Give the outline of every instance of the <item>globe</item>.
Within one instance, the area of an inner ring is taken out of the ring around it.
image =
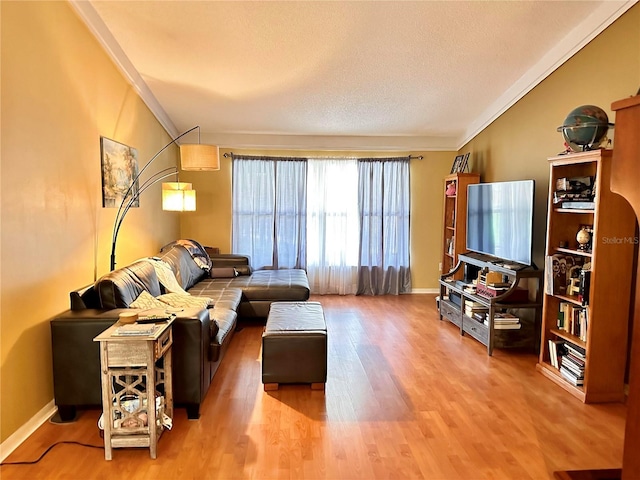
[[[563,124],[556,130],[562,133],[565,141],[574,152],[590,150],[598,148],[605,138],[609,128],[615,124],[609,123],[607,113],[599,107],[592,105],[582,105],[572,110],[565,119]]]

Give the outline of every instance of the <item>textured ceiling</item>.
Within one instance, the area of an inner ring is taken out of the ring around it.
[[[204,136],[231,147],[266,145],[291,146],[308,143],[341,146],[340,138],[350,138],[354,147],[452,149],[460,146],[628,9],[636,1],[323,1],[256,1],[89,1],[70,2],[125,72],[169,132],[174,135],[198,123]]]

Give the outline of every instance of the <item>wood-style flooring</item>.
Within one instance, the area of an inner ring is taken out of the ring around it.
[[[433,294],[376,297],[332,296],[312,297],[323,304],[329,332],[328,380],[325,393],[302,385],[281,386],[278,391],[264,393],[261,381],[261,325],[248,324],[238,331],[205,399],[199,420],[188,420],[184,409],[176,409],[173,429],[160,437],[157,460],[150,459],[148,448],[114,449],[112,461],[105,461],[103,450],[65,444],[56,446],[36,465],[5,465],[0,468],[0,479],[357,479],[549,479],[556,470],[604,469],[621,467],[626,408],[624,404],[584,405],[535,371],[536,354],[497,349],[490,358],[485,347],[468,336],[463,337],[453,324],[439,321]],[[9,462],[33,460],[55,441],[70,440],[99,445],[103,444],[96,425],[100,410],[84,410],[76,422],[64,425],[45,423],[5,461]]]

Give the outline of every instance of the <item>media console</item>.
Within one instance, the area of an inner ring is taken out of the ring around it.
[[[488,355],[492,355],[494,348],[526,348],[538,352],[542,302],[542,284],[543,272],[534,267],[530,267],[477,253],[469,252],[458,256],[459,260],[455,268],[440,277],[440,289],[439,312],[440,320],[446,319],[458,327],[461,335],[469,335],[487,347]],[[465,271],[463,280],[458,280],[461,271]]]

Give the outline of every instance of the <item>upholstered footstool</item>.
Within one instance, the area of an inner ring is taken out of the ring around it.
[[[319,302],[275,302],[271,304],[265,328],[262,337],[262,381],[264,385],[264,390],[278,390],[279,384],[302,383],[310,383],[312,389],[323,390],[327,379],[327,332],[323,309]]]

